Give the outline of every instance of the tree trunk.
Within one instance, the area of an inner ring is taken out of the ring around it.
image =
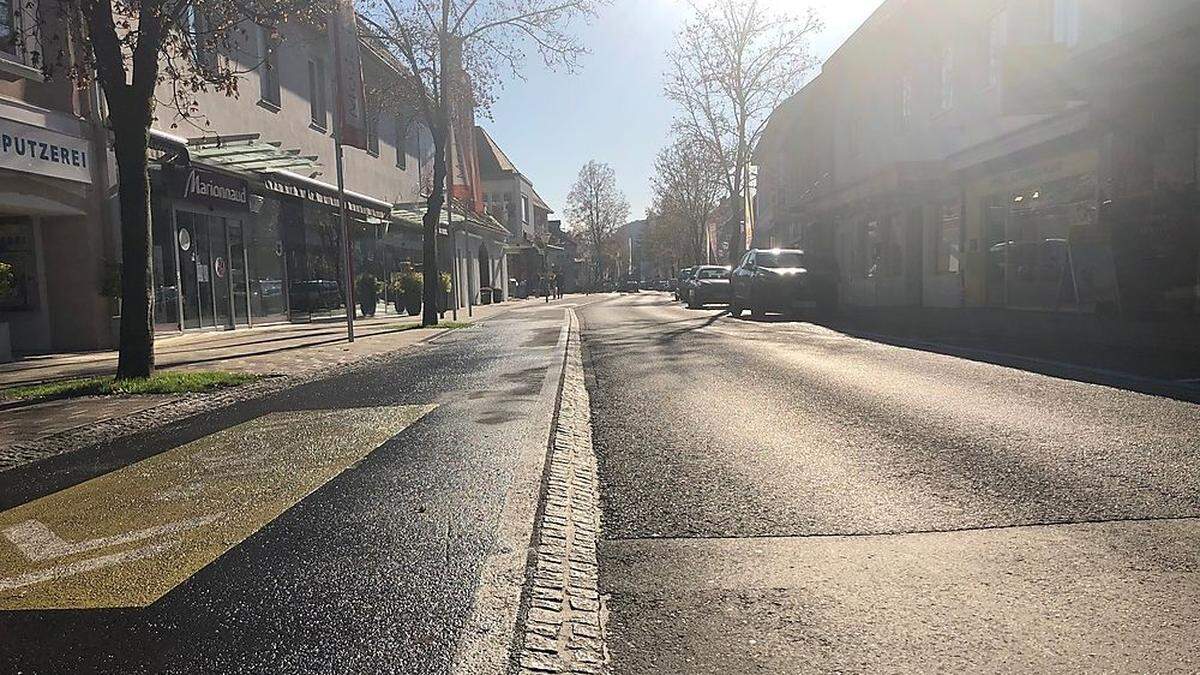
[[[122,257],[121,276],[121,309],[119,355],[116,375],[118,379],[148,377],[154,372],[152,264],[151,249],[150,190],[147,153],[150,103],[140,105],[141,115],[137,105],[113,105],[111,114],[118,181]]]
[[[446,161],[446,135],[434,133],[434,160],[433,183],[427,202],[427,208],[423,221],[423,326],[437,326],[439,321],[438,308],[441,292],[441,282],[438,267],[436,242],[442,209],[445,203],[445,187],[447,170]]]

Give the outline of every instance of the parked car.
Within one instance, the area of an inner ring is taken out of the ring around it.
[[[748,251],[731,274],[730,315],[738,317],[747,307],[755,317],[760,317],[769,312],[790,314],[806,310],[814,310],[824,313],[835,311],[837,302],[837,278],[835,266],[831,261],[798,249],[755,249]]]
[[[689,267],[681,270],[678,275],[677,282],[674,289],[674,296],[677,301],[684,299],[689,282],[695,272],[695,268]]]
[[[686,298],[688,308],[693,309],[701,308],[708,304],[717,303],[727,304],[730,299],[730,268],[721,266],[706,266],[697,267],[693,278],[690,282]]]
[[[639,280],[632,278],[628,278],[622,282],[620,289],[621,292],[626,293],[639,293],[641,289]]]

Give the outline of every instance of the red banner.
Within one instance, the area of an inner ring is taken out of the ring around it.
[[[335,111],[335,130],[342,144],[367,150],[367,122],[361,61],[356,16],[353,0],[338,0],[336,10],[332,18],[329,32],[333,50],[336,100]]]

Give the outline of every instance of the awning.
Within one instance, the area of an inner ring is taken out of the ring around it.
[[[254,172],[286,170],[311,174],[317,172],[321,166],[316,155],[302,155],[299,149],[283,150],[280,142],[267,142],[259,139],[259,133],[234,136],[196,139],[188,141],[192,159],[227,169]]]
[[[464,230],[504,242],[510,236],[508,231],[490,215],[474,213],[460,204],[452,203],[449,208],[443,207],[439,234],[448,235],[447,224],[451,225],[457,230]],[[423,202],[398,204],[391,209],[391,220],[402,226],[419,230],[423,227],[423,222],[426,206]]]

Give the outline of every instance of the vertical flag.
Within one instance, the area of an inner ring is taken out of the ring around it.
[[[353,0],[337,0],[329,31],[333,49],[336,100],[335,113],[335,130],[342,145],[367,149],[367,117],[356,17]]]

